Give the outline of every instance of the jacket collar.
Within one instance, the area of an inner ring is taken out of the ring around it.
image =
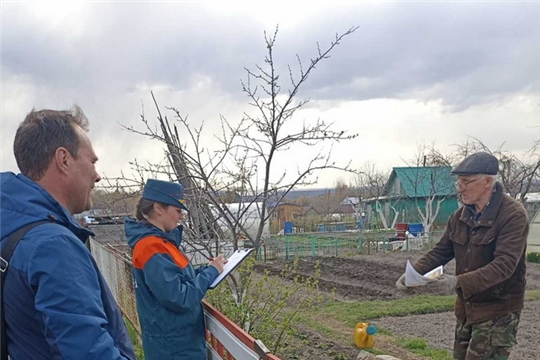
[[[156,227],[146,220],[137,220],[129,217],[125,219],[124,224],[127,243],[133,248],[138,241],[147,236],[157,236],[161,238],[165,241],[174,243],[178,248],[180,245],[182,240],[183,226],[181,225],[169,232],[165,232]]]
[[[19,228],[27,224],[43,220],[47,220],[65,227],[71,231],[75,236],[84,241],[93,233],[79,225],[68,211],[40,185],[27,177],[21,174],[16,175],[11,172],[2,172],[0,175],[1,184],[0,189],[0,202],[2,205],[0,215],[1,222],[0,227],[2,239]]]
[[[85,242],[89,236],[96,236],[93,232],[88,229],[82,227],[67,210],[40,185],[36,182],[30,179],[23,174],[19,174],[20,179],[27,184],[36,188],[50,203],[52,207],[47,216],[48,220],[66,227],[76,236],[82,241]]]
[[[500,182],[496,182],[493,190],[492,195],[488,203],[481,213],[478,219],[475,219],[475,212],[468,206],[463,206],[461,214],[460,220],[467,224],[471,226],[483,226],[492,227],[494,222],[502,203],[504,194],[503,193],[503,187]]]

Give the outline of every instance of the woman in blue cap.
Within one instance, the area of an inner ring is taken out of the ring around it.
[[[141,329],[145,360],[198,360],[206,359],[205,327],[201,302],[210,285],[223,269],[226,260],[221,256],[216,257],[207,265],[194,269],[188,258],[179,248],[182,238],[183,227],[177,225],[183,218],[183,211],[187,211],[183,197],[183,188],[181,184],[152,179],[148,179],[136,211],[136,221],[132,219],[125,219],[125,230],[128,243],[133,250],[132,259],[137,307]]]

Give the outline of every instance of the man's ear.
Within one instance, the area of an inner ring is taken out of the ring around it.
[[[63,147],[60,147],[56,149],[56,150],[53,157],[53,165],[62,173],[68,173],[72,158],[71,155],[67,149]]]
[[[490,176],[486,176],[486,188],[490,188],[493,184],[496,181]]]

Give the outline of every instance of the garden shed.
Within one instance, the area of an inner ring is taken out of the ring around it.
[[[439,225],[443,226],[452,212],[458,208],[457,194],[453,183],[455,179],[449,166],[430,166],[426,167],[394,167],[387,181],[382,194],[378,197],[364,200],[370,219],[371,223],[380,221],[383,215],[387,221],[389,226],[395,217],[398,223],[418,223]]]

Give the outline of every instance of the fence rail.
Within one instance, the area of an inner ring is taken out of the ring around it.
[[[220,360],[224,359],[229,360],[237,359],[242,360],[257,360],[261,359],[270,360],[281,360],[269,352],[266,348],[260,341],[256,340],[227,318],[220,312],[208,303],[203,300],[207,332],[207,341],[211,345],[208,350],[208,354],[207,359],[216,360]]]

